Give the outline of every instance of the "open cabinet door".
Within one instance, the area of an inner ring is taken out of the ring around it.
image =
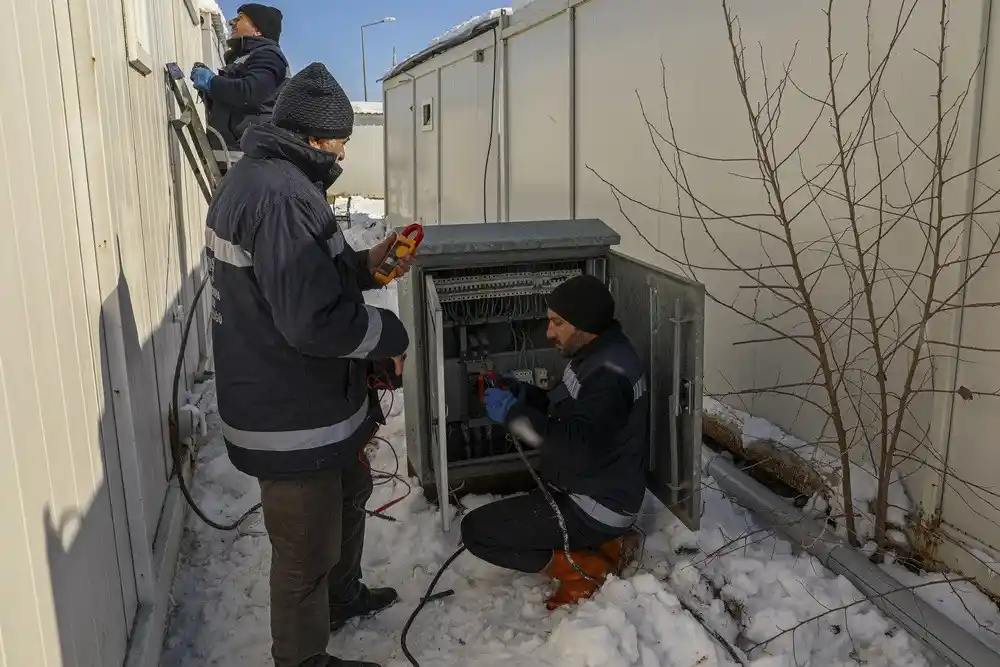
[[[616,302],[617,317],[646,366],[650,396],[649,451],[647,486],[689,529],[698,530],[701,511],[700,487],[701,477],[701,415],[704,333],[704,287],[683,277],[612,252],[608,262],[608,281]]]
[[[446,405],[444,373],[445,369],[443,343],[444,338],[442,310],[434,280],[430,275],[425,277],[425,294],[428,349],[429,403],[429,412],[431,419],[431,440],[430,445],[433,469],[435,473],[442,528],[445,532],[450,530],[449,494]]]

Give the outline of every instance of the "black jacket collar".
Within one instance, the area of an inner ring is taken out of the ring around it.
[[[241,147],[246,156],[254,158],[286,160],[302,171],[310,181],[314,183],[324,192],[330,187],[343,170],[333,154],[314,148],[293,134],[268,123],[251,126],[244,134],[241,141]]]
[[[625,335],[619,322],[616,319],[609,328],[589,343],[578,350],[573,356],[572,360],[578,363],[595,354],[609,345],[618,342],[626,340]]]
[[[270,45],[278,46],[278,43],[273,40],[263,37],[250,36],[248,37],[233,37],[227,40],[226,44],[229,48],[224,55],[224,60],[227,65],[232,63],[235,59],[243,55],[247,54],[260,47]]]

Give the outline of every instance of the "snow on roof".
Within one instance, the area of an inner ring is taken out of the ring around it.
[[[216,0],[197,0],[197,3],[201,11],[203,11],[224,16],[224,15],[219,5]]]
[[[197,6],[200,11],[210,14],[212,26],[219,40],[224,41],[228,35],[228,29],[226,20],[221,8],[216,0],[195,0]]]
[[[378,101],[353,101],[352,105],[354,113],[360,115],[379,115],[383,114],[383,103]]]
[[[431,40],[428,46],[432,47],[440,43],[460,36],[466,32],[471,32],[476,26],[490,21],[499,19],[501,15],[509,14],[513,11],[508,7],[504,7],[490,10],[467,20],[453,27],[446,32]]]
[[[380,80],[386,80],[410,69],[438,54],[467,41],[492,28],[500,21],[501,17],[512,13],[512,9],[508,7],[501,7],[481,14],[457,25],[441,35],[433,39],[425,49],[415,54],[409,56],[388,71]]]

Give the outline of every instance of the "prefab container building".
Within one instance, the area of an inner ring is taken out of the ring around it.
[[[339,196],[359,196],[379,199],[384,197],[384,117],[381,102],[354,102],[354,129],[347,150],[347,158],[344,164],[344,171],[327,194]]]
[[[0,141],[3,163],[0,192],[0,302],[4,307],[0,336],[0,526],[5,538],[0,565],[0,666],[58,667],[72,665],[155,667],[158,660],[182,526],[184,504],[171,481],[168,417],[183,325],[201,277],[205,199],[167,121],[177,110],[165,81],[166,62],[218,64],[224,35],[221,16],[203,11],[197,0],[72,0],[56,3],[2,2],[7,37],[0,48],[5,93],[0,100]],[[209,357],[205,311],[200,309],[180,369],[180,388],[183,393]]]
[[[438,41],[427,50],[404,61],[388,73],[384,81],[386,216],[391,221],[414,221],[429,224],[445,221],[451,222],[500,221],[500,141],[498,135],[500,78],[502,69],[498,32],[502,13],[492,12],[479,20],[470,22],[465,29]],[[545,216],[540,213],[536,218],[568,216]]]
[[[719,265],[722,251],[702,227],[706,206],[716,226],[728,215],[770,211],[756,170],[742,174],[740,163],[757,163],[722,3],[693,0],[537,0],[475,19],[393,68],[384,79],[387,217],[393,225],[601,218],[621,235],[620,253],[677,272],[678,260],[702,267]],[[915,507],[945,538],[933,555],[995,589],[990,563],[1000,562],[1000,509],[983,493],[1000,474],[1000,453],[982,443],[1000,427],[993,402],[1000,365],[992,338],[1000,326],[1000,311],[991,307],[1000,269],[993,259],[980,266],[997,228],[996,208],[987,204],[1000,185],[992,157],[1000,153],[998,49],[988,47],[1000,19],[987,0],[947,3],[947,21],[942,23],[940,2],[908,3],[896,55],[882,78],[874,120],[887,137],[934,137],[937,75],[925,56],[928,45],[939,45],[945,25],[949,39],[943,88],[949,133],[947,163],[949,200],[980,214],[953,217],[964,221],[948,261],[973,281],[961,291],[963,301],[980,307],[949,310],[924,333],[940,347],[928,375],[929,387],[914,397],[910,409],[926,426],[925,465],[902,469]],[[832,144],[818,140],[796,145],[818,116],[824,82],[829,78],[827,40],[830,27],[838,86],[845,100],[866,89],[871,58],[880,58],[900,23],[899,2],[840,1],[829,24],[824,13],[827,2],[732,0],[725,4],[736,18],[731,35],[746,47],[751,104],[764,104],[763,86],[780,82],[787,66],[801,95],[789,86],[782,98],[779,149],[802,157],[784,163],[782,179],[794,181],[801,169],[830,163]],[[829,441],[827,416],[797,396],[813,390],[751,391],[789,383],[808,383],[816,364],[791,338],[754,345],[736,344],[770,336],[726,307],[738,302],[765,318],[781,313],[780,297],[756,299],[736,271],[704,271],[698,276],[712,297],[706,315],[705,394],[719,396],[810,441]],[[896,203],[919,197],[899,182],[928,180],[927,164],[885,176],[875,164],[897,154],[895,146],[854,165],[852,178],[863,184],[885,180],[885,201]],[[728,251],[747,266],[768,265],[759,233],[731,225],[725,236]],[[885,261],[904,263],[919,258],[926,242],[918,225],[896,227]],[[820,241],[832,234],[819,213],[796,218],[796,235]],[[819,289],[816,303],[822,312],[835,314],[852,295]],[[684,185],[677,184],[674,142],[686,148]],[[701,195],[701,215],[681,191],[687,188]],[[912,325],[914,313],[902,309],[900,327]],[[859,446],[858,457],[868,458],[868,446]],[[891,301],[877,305],[891,313]]]

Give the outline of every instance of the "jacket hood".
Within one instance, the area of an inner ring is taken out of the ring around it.
[[[324,191],[328,189],[343,171],[333,154],[314,148],[295,135],[269,123],[264,123],[248,127],[241,140],[241,148],[246,155],[253,158],[286,160],[302,171],[310,181],[314,183]]]

